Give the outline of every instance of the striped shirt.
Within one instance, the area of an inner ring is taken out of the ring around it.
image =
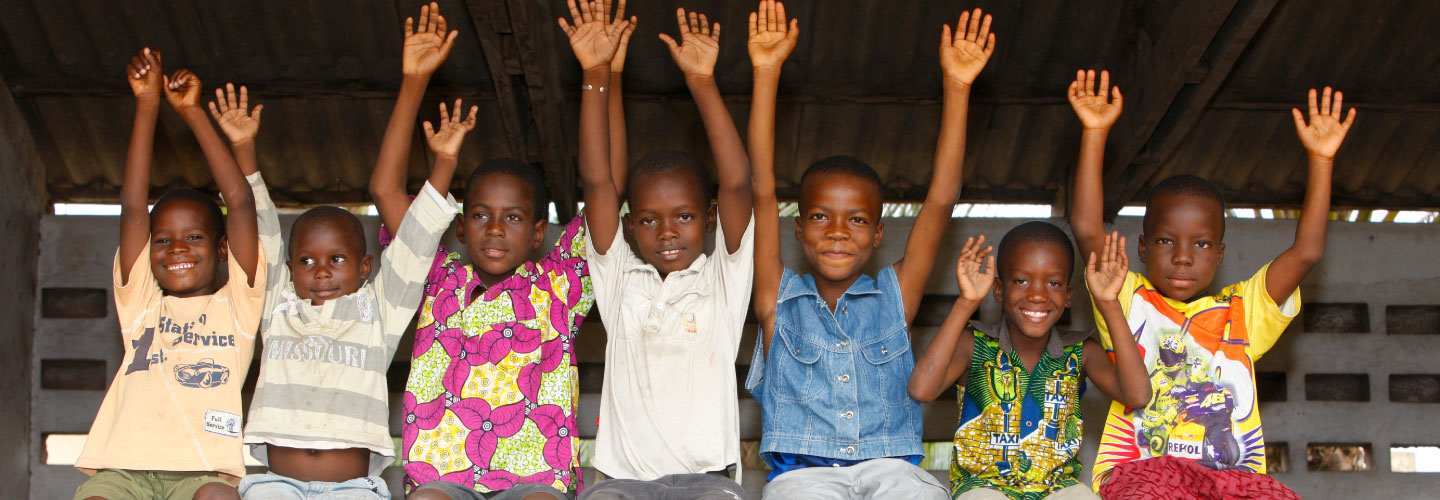
[[[296,295],[289,270],[277,211],[259,172],[247,177],[254,193],[259,222],[259,233],[270,276],[260,328],[264,347],[258,382],[250,409],[244,440],[256,458],[266,463],[265,444],[304,449],[366,448],[372,451],[370,473],[374,476],[395,460],[394,443],[390,432],[386,375],[398,343],[419,306],[427,273],[440,240],[458,208],[427,184],[408,209],[394,243],[381,253],[379,273],[354,293],[314,306]]]

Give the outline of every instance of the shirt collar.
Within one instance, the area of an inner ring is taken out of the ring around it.
[[[1058,359],[1063,356],[1065,347],[1080,343],[1090,336],[1091,332],[1087,331],[1063,330],[1052,327],[1048,337],[1046,352],[1051,358]],[[972,322],[972,327],[977,329],[989,337],[997,340],[1001,351],[1009,353],[1015,351],[1008,330],[1008,323],[1002,319],[994,323]]]
[[[785,302],[797,298],[811,296],[819,298],[819,294],[812,274],[795,275],[795,279],[788,280],[788,285],[781,290],[778,302]],[[844,292],[843,296],[855,296],[877,294],[882,293],[874,279],[868,275],[862,273]],[[785,272],[794,276],[794,272],[787,268]]]
[[[641,271],[652,273],[659,279],[660,272],[652,265],[637,256],[633,250],[629,252],[628,259],[625,266],[627,271]],[[703,252],[686,268],[669,274],[666,278],[673,276],[681,276],[691,274],[697,274],[704,268],[710,256]]]

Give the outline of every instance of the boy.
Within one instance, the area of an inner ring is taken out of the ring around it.
[[[1149,403],[1150,385],[1137,347],[1127,342],[1118,343],[1113,364],[1100,344],[1083,331],[1060,331],[1055,326],[1070,302],[1074,251],[1068,236],[1053,224],[1034,220],[1011,229],[1001,240],[997,260],[984,245],[984,237],[967,239],[956,267],[961,295],[916,366],[909,383],[909,394],[919,402],[931,402],[959,379],[961,417],[954,439],[955,455],[951,468],[951,493],[959,500],[1098,499],[1076,476],[1082,466],[1077,455],[1081,440],[1080,388],[1086,375],[1107,396],[1133,409]],[[1117,326],[1114,333],[1122,338],[1129,335],[1117,299],[1128,265],[1123,238],[1112,233],[1099,257],[1091,253],[1085,271],[1087,285],[1095,294],[1098,309]],[[967,323],[999,275],[1000,285],[994,289],[994,299],[1001,304],[1003,320],[996,324]]]
[[[774,185],[774,101],[781,65],[794,43],[779,3],[765,2],[750,47],[756,80],[749,130],[757,229],[754,308],[761,330],[746,386],[762,407],[763,434],[760,452],[772,470],[765,498],[946,498],[946,488],[917,465],[922,458],[920,406],[905,391],[913,366],[907,325],[914,317],[960,189],[969,88],[991,55],[995,42],[988,17],[978,9],[962,14],[955,36],[944,26],[941,48],[945,102],[930,190],[912,229],[902,259],[871,278],[860,271],[882,239],[881,182],[871,167],[851,157],[828,158],[810,166],[802,177],[796,236],[813,274],[799,275],[780,262],[778,209]]]
[[[540,246],[545,236],[548,195],[543,178],[530,166],[514,160],[492,160],[476,168],[469,178],[456,236],[466,247],[470,265],[442,246],[435,252],[421,306],[404,401],[402,452],[406,473],[405,488],[411,499],[570,499],[580,486],[579,446],[575,414],[578,397],[573,341],[592,300],[584,253],[583,219],[572,220],[551,251],[538,261],[528,261],[529,253]],[[383,141],[370,189],[385,227],[397,228],[410,202],[404,189],[413,123],[428,80],[443,61],[445,22],[434,2],[428,8],[439,30],[407,36],[403,83]],[[453,162],[459,148],[437,148],[432,140],[436,156]]]
[[[261,324],[265,353],[244,437],[254,456],[269,466],[269,473],[246,476],[239,489],[246,499],[296,498],[314,494],[351,498],[389,499],[390,491],[379,473],[394,460],[394,445],[390,434],[386,373],[395,350],[419,303],[425,276],[437,245],[457,209],[432,187],[449,184],[455,159],[437,155],[431,178],[399,227],[399,243],[382,251],[380,273],[368,283],[372,259],[366,255],[365,232],[358,218],[339,207],[321,206],[303,213],[291,227],[286,266],[278,214],[255,163],[254,138],[259,126],[258,112],[247,116],[248,95],[242,86],[237,107],[232,85],[229,95],[211,109],[230,139],[257,200],[260,232],[272,279]],[[461,123],[459,108],[452,121],[442,108],[442,128],[438,134],[426,123],[427,138],[457,149],[475,119]],[[420,32],[437,28],[422,7]]]
[[[254,202],[235,163],[198,105],[202,83],[186,69],[162,80],[161,53],[147,47],[129,63],[127,74],[137,105],[122,193],[120,244],[114,264],[113,291],[124,344],[124,360],[102,403],[75,467],[92,476],[76,490],[75,499],[141,500],[156,499],[239,499],[233,483],[245,474],[241,447],[240,387],[249,366],[266,283],[265,260],[258,247]],[[146,208],[155,124],[162,92],[198,139],[229,210],[225,216],[209,197],[191,190],[176,190],[160,198],[147,215]],[[229,271],[222,283],[218,277],[222,264]]]
[[[1295,494],[1267,475],[1262,428],[1256,405],[1253,365],[1275,342],[1300,309],[1299,284],[1319,260],[1324,250],[1333,159],[1355,117],[1354,111],[1341,122],[1342,95],[1326,87],[1322,103],[1317,107],[1315,89],[1309,92],[1309,125],[1298,110],[1293,111],[1296,128],[1309,156],[1309,182],[1293,245],[1247,280],[1224,288],[1216,295],[1205,294],[1224,255],[1224,201],[1218,189],[1198,176],[1180,175],[1159,182],[1149,192],[1138,252],[1146,274],[1128,273],[1119,300],[1130,327],[1136,331],[1155,394],[1151,404],[1134,412],[1113,403],[1097,455],[1092,485],[1104,498],[1129,498],[1158,494],[1153,485],[1182,480],[1197,486],[1190,491],[1163,491],[1172,498],[1215,498],[1206,493],[1296,498]],[[1102,169],[1104,141],[1124,105],[1117,86],[1111,102],[1108,72],[1101,72],[1098,92],[1094,89],[1095,73],[1081,71],[1070,87],[1069,99],[1085,127],[1070,218],[1082,254],[1100,249],[1104,239]],[[1107,320],[1096,318],[1102,342],[1113,350]]]
[[[607,328],[606,361],[594,466],[611,479],[587,490],[585,499],[640,498],[744,498],[744,490],[723,475],[740,463],[738,400],[734,368],[750,293],[753,240],[749,165],[739,135],[717,89],[712,71],[718,54],[719,23],[712,27],[706,15],[676,10],[683,44],[661,34],[695,99],[715,153],[719,175],[718,206],[712,207],[706,168],[688,154],[670,151],[651,154],[640,160],[625,180],[630,212],[623,219],[635,240],[634,254],[621,232],[620,192],[614,183],[625,165],[609,165],[606,82],[611,81],[611,57],[619,43],[603,3],[570,2],[575,24],[560,21],[585,72],[581,108],[581,167],[586,205],[588,259],[596,292],[596,300]],[[714,256],[704,255],[705,234],[714,230],[718,211],[719,227]]]

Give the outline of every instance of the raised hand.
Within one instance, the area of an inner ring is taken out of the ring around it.
[[[1077,70],[1077,79],[1070,84],[1068,91],[1068,99],[1086,129],[1110,129],[1118,119],[1123,110],[1123,97],[1118,86],[1110,87],[1108,71],[1101,70],[1098,89],[1095,84],[1095,70]]]
[[[957,262],[956,273],[962,298],[978,305],[990,292],[996,279],[996,269],[995,256],[991,255],[994,246],[984,246],[985,236],[981,235],[978,239],[974,237],[968,237]]]
[[[625,32],[629,25],[629,20],[620,19],[612,23],[606,22],[608,2],[577,0],[566,0],[573,20],[569,22],[562,17],[556,21],[566,34],[574,52],[583,69],[587,70],[610,65],[613,61],[622,39],[626,38]]]
[[[476,126],[478,106],[472,105],[468,118],[461,120],[462,111],[461,107],[462,99],[456,99],[454,107],[455,114],[451,115],[443,102],[439,105],[440,111],[440,127],[438,132],[430,121],[423,122],[423,128],[429,148],[438,157],[456,159],[463,143],[464,136]]]
[[[619,0],[614,15],[607,26],[607,30],[612,38],[618,37],[618,47],[611,61],[611,73],[619,73],[623,71],[629,42],[632,34],[638,25],[638,19],[635,15],[630,17],[627,24],[620,23],[625,17],[626,0]],[[602,7],[604,12],[609,13],[611,9],[612,0],[602,0]]]
[[[221,129],[233,145],[243,144],[253,140],[258,133],[263,105],[257,105],[253,110],[249,111],[248,88],[242,85],[237,93],[233,83],[227,83],[223,90],[219,88],[215,89],[216,99],[209,103],[210,112]]]
[[[422,7],[417,27],[414,18],[406,18],[404,31],[405,36],[402,57],[402,67],[404,75],[419,76],[428,76],[433,74],[445,60],[453,46],[459,31],[450,30],[444,17],[440,15],[438,3],[432,2]]]
[[[1299,109],[1292,108],[1293,117],[1298,135],[1306,150],[1311,154],[1327,159],[1333,159],[1355,119],[1356,111],[1353,107],[1342,123],[1341,118],[1343,107],[1343,92],[1334,91],[1332,103],[1332,88],[1328,86],[1323,89],[1323,97],[1317,107],[1317,91],[1313,88],[1309,90],[1308,101],[1308,109],[1309,125]]]
[[[147,47],[143,49],[141,53],[133,57],[126,68],[127,80],[132,88],[132,92],[137,99],[151,99],[158,100],[164,86],[160,52]]]
[[[166,99],[177,112],[185,111],[198,105],[202,84],[198,76],[186,69],[182,69],[164,78]]]
[[[752,12],[749,17],[749,36],[747,47],[753,68],[777,68],[782,65],[795,47],[798,39],[798,19],[789,19],[788,24],[783,3],[775,0],[762,0],[756,12]]]
[[[682,7],[677,10],[677,22],[681,35],[681,43],[677,44],[673,38],[666,34],[659,34],[660,38],[668,47],[673,59],[686,77],[713,77],[714,66],[718,57],[718,41],[721,27],[719,23],[710,24],[706,15],[691,11],[688,15]]]
[[[1125,247],[1126,243],[1125,238],[1116,231],[1106,235],[1103,250],[1098,257],[1093,251],[1089,254],[1085,271],[1087,285],[1092,297],[1095,301],[1107,303],[1117,301],[1129,269],[1129,262]]]
[[[968,11],[961,14],[953,35],[949,25],[944,25],[940,50],[943,73],[946,79],[968,86],[973,83],[993,53],[996,41],[994,34],[990,32],[991,15],[982,15],[981,9],[977,8],[972,12]]]

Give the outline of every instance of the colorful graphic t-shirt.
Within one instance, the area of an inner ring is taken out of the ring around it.
[[[959,384],[960,424],[954,435],[955,458],[950,473],[952,495],[956,497],[971,489],[986,488],[999,492],[1014,500],[1039,500],[1063,488],[1079,484],[1076,476],[1081,467],[1077,454],[1081,441],[1082,426],[1079,402],[1082,379],[1083,343],[1087,333],[1052,330],[1046,350],[1028,373],[1010,344],[1004,321],[994,325],[972,324],[975,347],[964,384]]]
[[[148,243],[131,267],[128,279],[122,280],[120,257],[117,251],[113,274],[114,297],[123,341],[124,356],[117,373],[104,398],[75,466],[88,473],[103,469],[178,471],[214,471],[236,477],[245,475],[241,436],[243,428],[240,391],[250,366],[266,287],[265,258],[260,255],[251,287],[243,269],[228,251],[228,283],[211,295],[183,298],[164,295],[153,276]]]
[[[594,300],[585,255],[584,219],[578,216],[569,223],[551,251],[540,260],[522,265],[513,276],[487,289],[469,265],[462,264],[461,255],[439,248],[418,320],[410,375],[405,386],[402,455],[405,462],[407,493],[425,482],[442,480],[473,488],[482,493],[506,490],[518,484],[543,484],[565,491],[578,491],[581,485],[576,416],[578,401],[578,371],[574,354],[574,339]]]
[[[1266,471],[1263,434],[1255,394],[1253,362],[1270,349],[1299,310],[1301,302],[1299,288],[1282,304],[1276,304],[1265,289],[1268,264],[1249,279],[1223,289],[1218,295],[1197,298],[1187,303],[1164,297],[1143,275],[1129,272],[1119,299],[1150,376],[1154,395],[1148,407],[1131,411],[1118,402],[1112,402],[1098,452],[1091,486],[1100,487],[1116,464],[1164,455],[1198,461],[1214,469],[1239,469],[1262,473]],[[1097,311],[1102,343],[1109,349],[1113,340]]]

